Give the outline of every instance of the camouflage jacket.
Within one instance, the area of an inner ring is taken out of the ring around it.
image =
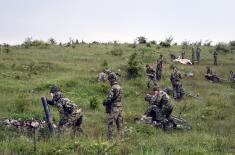
[[[65,98],[61,92],[57,92],[55,96],[54,96],[52,100],[47,100],[48,104],[53,105],[57,107],[60,114],[61,119],[62,118],[71,116],[73,114],[77,114],[75,113],[81,112],[81,110],[77,105],[67,98]]]
[[[157,91],[156,90],[155,95],[151,95],[147,94],[145,97],[145,100],[148,101],[150,106],[155,105],[160,109],[165,105],[173,106],[171,102],[170,103],[170,98],[168,94],[163,91]]]
[[[150,67],[146,69],[146,75],[149,77],[154,77],[155,76],[155,72],[153,68]]]
[[[173,84],[179,82],[181,78],[181,74],[177,71],[172,73],[171,72],[171,76],[170,79]]]
[[[111,104],[111,107],[121,107],[122,105],[121,101],[122,97],[122,92],[123,94],[121,86],[116,82],[112,85],[112,86],[106,98],[103,103],[105,104],[103,105],[107,104]]]

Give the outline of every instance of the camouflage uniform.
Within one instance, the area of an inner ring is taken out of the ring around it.
[[[157,85],[155,73],[154,69],[152,68],[148,65],[146,65],[146,69],[147,81],[147,88],[149,91],[150,87],[150,83],[152,80],[155,87]]]
[[[173,110],[173,105],[170,101],[170,97],[163,91],[157,90],[156,92],[155,90],[155,95],[151,95],[147,94],[145,98],[145,100],[149,101],[151,104],[145,114],[146,116],[151,117],[152,117],[152,122],[153,122],[158,126],[162,128],[166,128],[166,125],[167,127],[169,121],[172,121],[170,117],[171,114]],[[172,123],[175,125],[173,121]]]
[[[170,79],[172,84],[173,90],[173,95],[175,99],[179,99],[183,97],[183,91],[181,83],[180,84],[181,75],[175,68],[174,70],[171,74],[171,75]]]
[[[163,64],[163,62],[162,55],[158,61],[157,60],[156,73],[156,80],[160,80],[161,79]]]
[[[181,54],[181,58],[184,59],[185,57],[185,51],[183,50]]]
[[[217,65],[217,56],[218,54],[215,50],[213,54],[214,58],[214,65]]]
[[[211,68],[209,67],[208,66],[206,72],[205,77],[206,79],[214,82],[220,82],[220,78],[212,72]]]
[[[192,49],[192,63],[194,66],[195,58],[195,52],[193,47]]]
[[[103,105],[106,106],[106,110],[108,105],[109,107],[110,105],[110,110],[109,110],[105,112],[109,113],[108,124],[108,137],[111,141],[113,138],[113,127],[115,122],[118,131],[123,139],[124,135],[123,120],[122,108],[122,104],[121,102],[122,96],[122,89],[120,85],[119,85],[117,81],[117,77],[115,73],[110,73],[112,74],[109,74],[108,78],[111,83],[112,86],[106,98],[103,102]]]
[[[62,93],[58,91],[59,92],[55,92],[52,100],[47,100],[48,104],[52,105],[57,107],[60,115],[59,129],[62,131],[66,128],[64,127],[71,127],[76,131],[80,131],[82,132],[81,126],[82,120],[82,112],[81,108],[80,108],[74,103],[67,98],[66,99]]]
[[[197,46],[196,53],[197,62],[199,65],[200,61],[200,55],[201,49],[198,47]]]
[[[230,80],[231,82],[235,82],[235,73],[232,72],[234,71],[230,71]]]

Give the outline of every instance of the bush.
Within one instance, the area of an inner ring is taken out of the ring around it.
[[[171,46],[170,43],[163,41],[161,41],[160,44],[161,47],[168,48]]]
[[[223,42],[219,43],[218,43],[215,48],[216,51],[221,52],[227,53],[231,51],[230,50],[229,46],[225,43],[221,43]]]
[[[231,50],[235,50],[235,39],[234,41],[230,41],[229,45]]]
[[[115,56],[122,56],[123,52],[124,51],[120,48],[116,48],[112,50],[111,49],[111,54]]]
[[[99,103],[97,98],[98,97],[94,96],[89,100],[90,105],[90,109],[94,110],[97,109],[98,109],[98,107]]]
[[[147,47],[151,47],[151,44],[149,43],[146,44]]]
[[[141,71],[141,67],[139,66],[139,62],[137,60],[137,53],[133,53],[130,57],[129,61],[128,62],[127,74],[129,78],[135,78],[141,75],[140,73]]]
[[[141,36],[136,38],[138,39],[137,40],[139,44],[146,44],[147,43],[147,39],[145,37]]]

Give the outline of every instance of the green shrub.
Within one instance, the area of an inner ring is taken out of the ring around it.
[[[99,103],[99,102],[96,96],[94,96],[89,100],[90,108],[91,109],[93,110],[98,109]]]
[[[133,53],[130,57],[130,58],[128,62],[127,72],[128,78],[135,78],[141,75],[140,72],[141,74],[141,67],[139,66],[139,62],[137,60],[137,53]]]
[[[123,54],[123,50],[120,48],[116,48],[112,50],[111,49],[111,54],[115,56],[122,56]]]
[[[230,52],[230,48],[229,48],[228,44],[224,43],[220,42],[222,43],[218,43],[215,47],[215,50],[219,52],[223,52],[226,53]]]

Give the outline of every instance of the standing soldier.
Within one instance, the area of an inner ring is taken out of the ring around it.
[[[195,56],[195,52],[193,47],[192,49],[192,63],[194,66]]]
[[[163,58],[162,54],[161,54],[159,59],[157,60],[156,73],[156,80],[160,80],[161,79],[163,64]]]
[[[47,100],[48,105],[49,104],[57,107],[60,115],[60,119],[59,126],[60,131],[62,131],[66,128],[64,127],[72,127],[75,133],[76,131],[81,132],[82,132],[81,126],[82,122],[82,110],[77,105],[67,98],[65,98],[63,94],[59,89],[58,87],[54,86],[52,86],[50,91],[51,97],[52,95],[52,100]]]
[[[113,127],[114,123],[116,124],[118,132],[119,132],[122,138],[124,138],[123,120],[122,111],[122,105],[121,101],[122,97],[122,89],[120,85],[119,85],[117,81],[117,77],[115,73],[111,73],[108,75],[108,79],[110,83],[111,87],[111,88],[108,95],[104,101],[103,100],[103,104],[106,108],[106,113],[110,114],[109,115],[108,126],[108,136],[109,140],[113,140]]]
[[[181,53],[181,58],[184,59],[185,57],[185,50],[183,49]]]
[[[155,72],[153,68],[151,67],[149,67],[151,66],[147,64],[146,67],[147,82],[147,90],[150,90],[150,82],[153,81],[154,86],[157,85],[155,74]]]
[[[198,46],[196,50],[196,56],[197,62],[199,65],[200,61],[200,54],[201,50]]]
[[[214,51],[213,55],[214,57],[214,65],[217,65],[217,55],[218,55],[217,51]]]
[[[174,67],[173,72],[172,71],[170,79],[172,84],[173,89],[173,93],[174,99],[179,99],[183,97],[183,91],[181,83],[180,84],[181,75],[176,68],[177,67]]]

